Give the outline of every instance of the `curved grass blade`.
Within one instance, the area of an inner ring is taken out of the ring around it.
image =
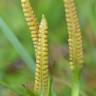
[[[35,64],[32,58],[21,44],[19,41],[10,29],[3,20],[4,19],[0,18],[0,29],[2,29],[2,31],[7,40],[9,41],[16,50],[21,57],[21,58],[29,68],[34,74]]]

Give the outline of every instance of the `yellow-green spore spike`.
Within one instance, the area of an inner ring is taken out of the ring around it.
[[[42,91],[44,95],[44,96],[48,96],[48,27],[47,22],[43,14],[42,18],[39,28],[39,37],[37,51],[37,60],[35,77],[35,83],[34,88],[35,92],[40,93],[41,89]]]
[[[24,14],[26,21],[29,27],[29,29],[31,32],[31,34],[33,42],[35,49],[37,48],[36,45],[37,47],[38,39],[38,22],[37,21],[34,13],[30,3],[29,0],[21,0],[21,3]]]
[[[41,45],[42,43],[41,47],[42,45],[42,51],[41,49],[42,55],[41,53],[42,63],[42,85],[44,89],[44,96],[48,96],[48,25],[45,17],[44,16],[43,14],[42,17],[42,18],[39,29],[41,36],[41,43],[42,41]]]
[[[77,13],[77,11],[75,5],[74,0],[64,0],[65,13],[66,17],[67,26],[69,38],[68,40],[69,46],[69,51],[70,63],[70,67],[73,71],[74,68],[80,68],[83,64],[83,56],[82,41],[80,27],[79,19]]]

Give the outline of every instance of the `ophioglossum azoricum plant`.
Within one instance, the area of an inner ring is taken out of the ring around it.
[[[45,95],[43,96],[48,96],[48,27],[47,22],[43,14],[42,19],[40,25],[40,27],[36,20],[36,18],[33,11],[31,6],[28,0],[21,0],[21,2],[23,10],[25,17],[26,20],[28,25],[31,32],[33,43],[35,48],[36,56],[36,64],[35,79],[34,90],[36,94],[41,94],[41,90],[42,92]]]
[[[69,45],[69,55],[70,63],[70,67],[72,71],[72,85],[73,83],[72,90],[72,96],[79,96],[79,83],[80,75],[79,77],[80,73],[80,70],[83,65],[83,54],[82,41],[80,27],[79,19],[77,13],[76,7],[75,5],[75,1],[73,0],[64,0],[65,13],[66,17],[67,27],[69,37],[68,41]]]

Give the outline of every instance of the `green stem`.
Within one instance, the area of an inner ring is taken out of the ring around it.
[[[80,72],[76,70],[76,72],[75,70],[72,74],[72,91],[71,96],[80,96]]]

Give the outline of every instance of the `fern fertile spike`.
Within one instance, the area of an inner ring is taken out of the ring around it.
[[[34,47],[37,48],[38,38],[38,24],[34,13],[29,1],[27,0],[21,0],[21,2],[24,14],[25,18],[27,22],[28,27],[29,25],[29,30],[31,31],[31,35],[33,40]]]
[[[68,26],[67,30],[68,28],[69,40],[68,39],[69,46],[69,50],[70,64],[70,68],[73,69],[75,68],[73,67],[80,68],[78,67],[82,66],[83,62],[83,54],[82,41],[80,27],[79,21],[76,8],[75,5],[74,0],[64,0],[65,12],[66,16],[67,28]]]
[[[42,44],[41,42],[42,46],[41,44],[42,48],[42,55],[41,53],[42,57],[41,55],[42,59],[42,85],[44,88],[45,95],[43,96],[48,96],[48,27],[46,19],[44,16],[45,15],[42,15],[42,19],[40,25],[39,30],[42,35],[40,36],[42,36],[41,39]]]
[[[44,16],[42,16],[42,18],[39,28],[39,37],[37,51],[37,59],[36,66],[35,81],[35,86],[34,87],[35,91],[39,92],[38,93],[42,90],[44,90],[44,96],[48,96],[48,27],[47,22]]]

